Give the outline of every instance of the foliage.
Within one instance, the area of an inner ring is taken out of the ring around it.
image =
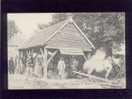
[[[124,42],[125,22],[125,14],[123,13],[80,13],[72,13],[72,16],[74,20],[77,24],[82,30],[86,35],[92,42],[95,46],[97,50],[100,47],[105,47],[105,48],[108,53],[108,55],[112,55],[112,45],[115,44],[119,45],[120,43]],[[68,13],[57,13],[53,15],[53,20],[52,24],[53,24],[66,19],[68,17]]]
[[[14,20],[9,20],[8,23],[8,41],[10,39],[19,32],[17,25],[16,25]]]

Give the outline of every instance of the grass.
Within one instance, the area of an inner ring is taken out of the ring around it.
[[[82,79],[62,79],[64,80],[58,79],[48,79],[46,80],[42,78],[38,78],[33,76],[22,75],[18,74],[17,75],[15,74],[13,75],[9,75],[8,78],[8,89],[101,89],[106,88],[110,89],[113,88],[113,87],[102,84],[96,82],[94,83],[95,82],[90,82],[89,79],[86,78]],[[115,86],[114,88],[116,88]]]

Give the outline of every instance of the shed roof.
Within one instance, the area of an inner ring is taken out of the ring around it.
[[[23,49],[37,46],[41,45],[45,45],[44,44],[48,37],[54,33],[59,27],[63,25],[66,21],[61,21],[63,22],[60,22],[56,24],[50,26],[41,30],[36,31],[36,33],[28,40],[27,41],[25,44],[21,45],[21,48],[19,49]]]
[[[90,49],[95,47],[93,45],[86,36],[80,29],[76,24],[74,21],[75,20],[69,19],[71,20],[65,20],[58,23],[50,26],[44,29],[39,31],[32,37],[31,38],[26,44],[22,45],[22,47],[20,49],[28,48],[38,46],[42,46],[46,45],[46,47],[51,48],[59,48],[57,49],[66,48],[75,48],[83,50],[90,50]]]

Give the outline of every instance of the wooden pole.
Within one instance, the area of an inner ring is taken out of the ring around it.
[[[19,51],[19,55],[18,66],[18,71],[20,74],[21,64],[22,66],[21,61],[21,51]]]
[[[75,71],[71,71],[74,73],[87,77],[98,80],[110,83],[111,81],[110,80],[99,77],[92,75],[79,72]]]
[[[47,66],[48,68],[47,64],[48,66],[47,61],[47,50],[48,49],[44,48],[44,79],[47,79]]]
[[[28,58],[29,54],[29,51],[28,50],[26,52]]]
[[[21,56],[20,61],[20,67],[21,65],[20,69],[20,73],[23,73],[24,62],[23,64],[24,54],[22,50],[20,53]]]
[[[116,87],[121,88],[121,85],[120,87],[119,83],[106,79],[105,79],[98,77],[92,75],[79,72],[74,71],[72,72],[80,75],[81,75],[85,77],[87,77],[95,81],[93,83],[97,84],[95,83],[102,85],[103,86],[112,87]],[[100,83],[100,81],[101,81],[101,82]]]
[[[83,52],[83,56],[86,62],[88,60],[84,53]]]
[[[47,63],[47,49],[45,47],[43,51],[43,48],[40,48],[41,53],[43,58],[43,78],[46,79],[47,79],[47,66],[48,68]]]

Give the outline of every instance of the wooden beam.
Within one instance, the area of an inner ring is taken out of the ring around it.
[[[84,53],[83,52],[83,56],[86,61],[88,60]]]
[[[27,56],[31,55],[30,54],[28,49],[26,52]]]
[[[33,49],[31,49],[31,53],[33,56]]]
[[[43,78],[46,79],[47,79],[47,66],[48,68],[47,61],[47,54],[48,56],[47,49],[46,48],[42,49],[44,48],[40,48],[40,51],[42,55],[43,59]]]
[[[48,54],[50,55],[54,54],[52,52],[48,51]]]
[[[112,87],[116,87],[121,88],[121,84],[120,86],[118,82],[114,82],[110,80],[101,78],[102,77],[97,77],[92,75],[79,72],[75,71],[72,72],[78,74],[79,74],[79,75],[91,78],[93,79],[95,84],[97,84],[95,83],[99,84],[103,86],[108,86],[106,87],[110,86],[110,89]],[[100,79],[101,82],[99,82]],[[96,80],[98,81],[95,81]],[[103,81],[103,82],[102,83],[102,81]]]
[[[58,50],[56,51],[55,51],[49,59],[48,58],[47,65],[48,65],[52,59],[53,59],[56,54],[57,54]]]
[[[75,71],[71,71],[74,73],[87,77],[91,78],[102,81],[110,83],[111,81],[107,79],[102,79],[104,78],[94,76],[92,75],[79,72]]]
[[[58,28],[60,29],[58,29],[50,36],[49,37],[45,42],[46,43],[58,33],[59,33],[59,31],[69,22],[67,21],[60,27]]]
[[[21,53],[22,54],[21,50],[20,52],[19,50],[19,66],[21,66],[22,65],[20,61],[21,61],[22,57]],[[19,68],[20,70],[20,67]]]
[[[94,49],[95,49],[94,45],[92,43],[88,38],[82,31],[74,21],[71,22],[74,24],[74,25],[79,31],[82,35],[88,42],[93,48]]]
[[[48,49],[44,48],[44,79],[47,79],[47,67],[48,69],[47,60],[47,54],[48,56],[47,50]]]
[[[40,48],[40,51],[42,55],[42,56],[44,60],[44,52],[43,48]]]

